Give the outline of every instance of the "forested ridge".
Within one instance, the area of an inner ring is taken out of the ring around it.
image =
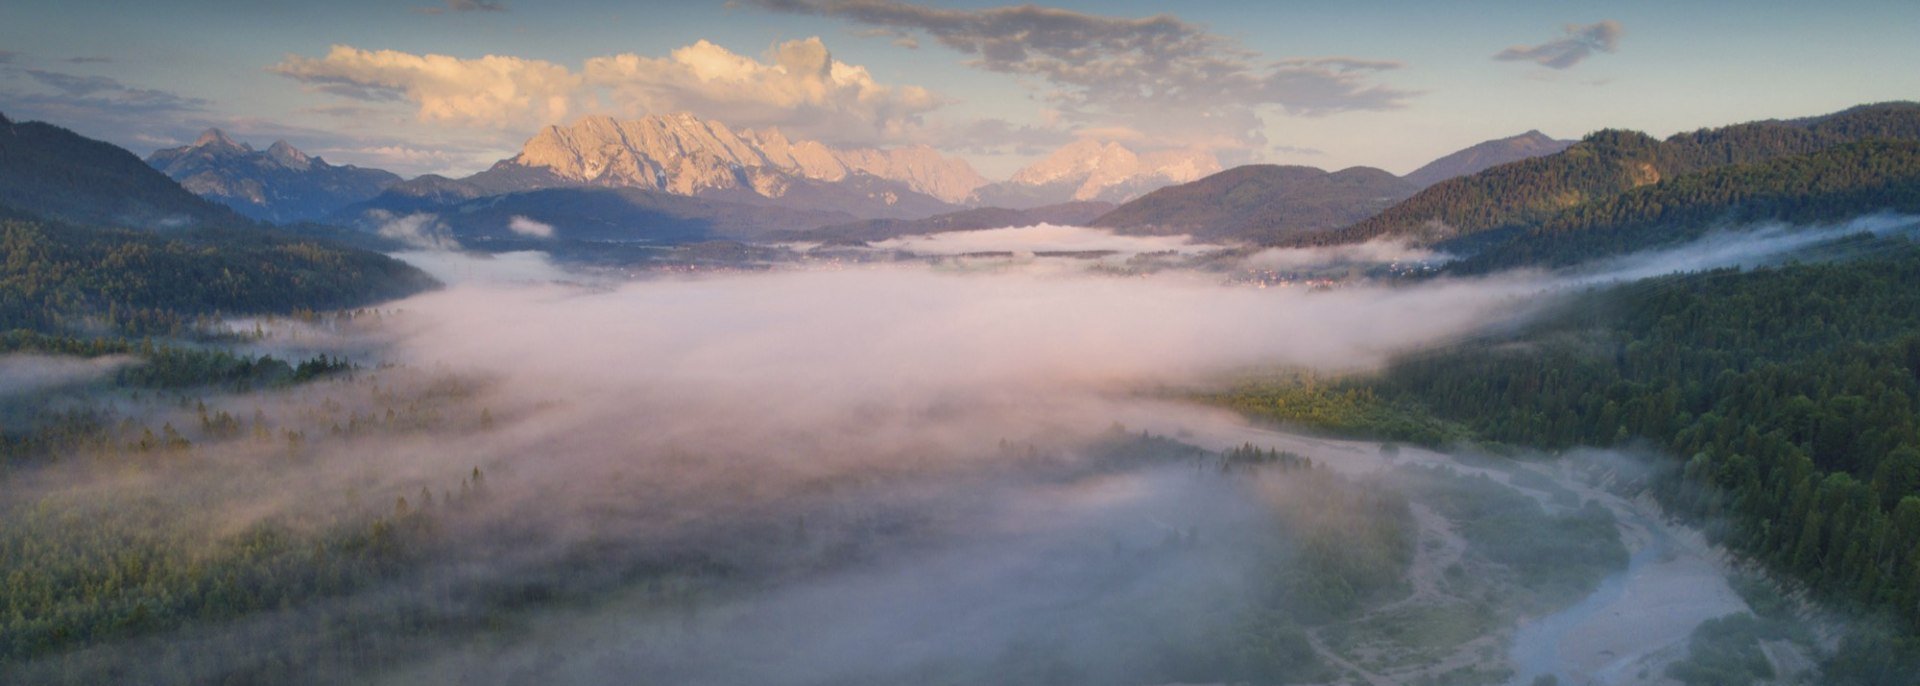
[[[0,114],[0,204],[27,210],[39,216],[85,224],[154,229],[175,229],[198,226],[245,227],[253,223],[224,206],[194,195],[126,150],[45,122],[14,122]]]
[[[1849,143],[1878,139],[1920,140],[1920,104],[1900,102],[1861,106],[1826,116],[1797,120],[1756,122],[1675,135],[1663,141],[1633,131],[1605,130],[1594,133],[1561,153],[1510,163],[1472,175],[1440,182],[1375,216],[1340,230],[1303,238],[1302,244],[1336,244],[1368,241],[1385,236],[1401,236],[1429,242],[1500,229],[1535,226],[1570,208],[1600,201],[1660,181],[1721,166],[1757,163],[1781,157],[1811,154]]]
[[[434,285],[430,277],[405,263],[380,254],[253,229],[199,229],[165,234],[14,219],[0,221],[0,252],[7,260],[0,268],[0,330],[27,329],[43,331],[80,330],[97,321],[120,333],[135,335],[178,335],[196,315],[274,313],[354,307],[415,293]]]
[[[1587,445],[1621,446],[1647,440],[1680,460],[1684,467],[1658,491],[1666,505],[1706,523],[1724,541],[1833,598],[1920,621],[1920,394],[1920,248],[1896,239],[1881,246],[1886,253],[1862,260],[1742,271],[1725,270],[1660,278],[1576,297],[1558,314],[1515,336],[1403,359],[1366,385],[1385,402],[1413,404],[1495,440],[1550,449]]]
[[[1920,665],[1920,642],[1912,638],[1920,620],[1920,247],[1904,238],[1847,238],[1838,261],[1672,275],[1572,294],[1551,314],[1519,329],[1401,358],[1376,375],[1328,381],[1298,378],[1265,378],[1204,398],[1255,416],[1339,434],[1378,437],[1437,445],[1466,441],[1552,451],[1583,446],[1622,447],[1661,455],[1668,469],[1652,481],[1652,492],[1669,511],[1704,528],[1711,537],[1839,609],[1891,622],[1892,630],[1853,631],[1822,668],[1827,683],[1866,684],[1904,683]]]
[[[1725,167],[1677,177],[1563,211],[1505,241],[1447,267],[1453,273],[1485,273],[1518,266],[1565,266],[1596,258],[1682,244],[1699,238],[1715,228],[1777,222],[1799,225],[1846,220],[1869,212],[1920,213],[1920,142],[1880,140],[1849,144],[1817,153]]]

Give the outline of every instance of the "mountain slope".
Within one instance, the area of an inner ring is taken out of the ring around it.
[[[252,223],[225,207],[193,195],[124,149],[44,122],[14,122],[0,115],[0,204],[28,214],[76,223],[120,226],[145,229],[173,229],[198,226],[240,226]]]
[[[1124,202],[1164,186],[1192,181],[1221,170],[1215,156],[1200,150],[1176,149],[1138,153],[1119,143],[1082,139],[1059,149],[1045,158],[1017,171],[1008,181],[979,188],[970,199],[974,204],[1021,209],[1077,201]]]
[[[1452,178],[1469,175],[1497,166],[1526,159],[1557,153],[1573,145],[1574,141],[1552,139],[1536,129],[1516,136],[1486,141],[1439,158],[1404,176],[1406,180],[1421,188]]]
[[[1146,235],[1187,234],[1203,240],[1280,240],[1342,227],[1372,215],[1413,194],[1417,187],[1385,171],[1360,166],[1336,172],[1301,166],[1247,165],[1221,172],[1193,182],[1159,189],[1125,204],[1095,220],[1092,225],[1125,234]]]
[[[412,294],[436,286],[430,277],[402,261],[375,253],[248,228],[207,227],[164,232],[92,227],[40,220],[0,219],[0,243],[11,258],[0,266],[0,330],[27,329],[63,333],[92,330],[101,322],[128,335],[179,335],[195,316],[205,314],[287,313],[296,311],[357,307]]]
[[[1565,211],[1452,267],[1455,272],[1476,273],[1523,265],[1562,266],[1596,258],[1691,241],[1714,228],[1770,221],[1801,223],[1843,220],[1876,212],[1920,213],[1920,141],[1875,140],[1841,146],[1809,155],[1796,155],[1750,164],[1725,166],[1674,178]]]
[[[1661,141],[1637,132],[1611,130],[1594,133],[1562,152],[1494,167],[1476,174],[1440,182],[1376,216],[1336,232],[1305,239],[1317,243],[1363,242],[1388,235],[1430,242],[1497,229],[1529,227],[1571,207],[1600,200],[1679,175],[1725,165],[1758,162],[1785,156],[1807,154],[1852,142],[1876,138],[1920,140],[1920,103],[1888,103],[1858,107],[1826,116],[1786,121],[1764,121],[1680,134]]]
[[[267,228],[189,192],[127,151],[43,122],[16,123],[0,118],[0,243],[9,259],[0,264],[0,329],[26,328],[65,333],[96,333],[100,322],[130,334],[178,334],[190,319],[201,314],[273,312],[352,307],[408,295],[436,285],[416,268],[384,255]]]
[[[1086,224],[1114,209],[1114,204],[1102,202],[1072,202],[1027,209],[976,208],[915,220],[872,220],[824,227],[794,235],[792,240],[846,243],[883,240],[903,236],[1030,226],[1045,224],[1077,226]]]
[[[260,152],[233,140],[217,129],[210,129],[190,146],[155,151],[146,162],[198,195],[219,202],[251,218],[278,223],[316,220],[345,206],[372,198],[402,179],[383,170],[331,165],[321,158],[306,155],[283,140]]]

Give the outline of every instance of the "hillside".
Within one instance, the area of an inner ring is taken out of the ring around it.
[[[97,331],[100,323],[128,335],[176,335],[198,315],[272,313],[358,307],[419,292],[435,285],[430,277],[403,262],[375,253],[249,229],[208,228],[164,233],[82,226],[37,220],[0,219],[0,244],[10,259],[0,266],[0,330],[29,329],[52,332]]]
[[[1187,234],[1203,240],[1268,241],[1292,239],[1344,226],[1372,215],[1413,194],[1417,187],[1385,171],[1360,166],[1335,172],[1300,166],[1248,165],[1221,172],[1193,182],[1159,189],[1125,204],[1095,220],[1092,225],[1131,235]]]
[[[210,129],[191,145],[157,151],[148,157],[146,162],[196,194],[230,207],[246,216],[263,221],[286,223],[319,219],[343,207],[375,197],[386,188],[401,181],[399,176],[383,170],[331,165],[322,158],[309,156],[281,139],[265,150],[256,150],[247,144],[236,142],[217,129]]]
[[[1794,223],[1837,221],[1876,212],[1920,213],[1920,142],[1881,140],[1850,144],[1809,155],[1789,156],[1756,163],[1721,167],[1677,177],[1568,209],[1456,265],[1453,271],[1475,273],[1523,265],[1562,266],[1598,257],[1674,245],[1696,239],[1714,228],[1770,221]]]
[[[1532,226],[1572,207],[1601,200],[1669,178],[1724,165],[1759,162],[1785,156],[1808,154],[1852,142],[1878,138],[1920,140],[1920,103],[1891,103],[1857,107],[1830,115],[1796,120],[1756,122],[1675,135],[1663,141],[1636,132],[1611,130],[1594,133],[1561,153],[1511,163],[1436,184],[1378,215],[1335,232],[1304,238],[1303,242],[1327,244],[1362,242],[1389,235],[1431,242],[1493,230]]]
[[[1571,146],[1575,141],[1553,139],[1534,129],[1516,136],[1482,142],[1435,160],[1404,176],[1405,180],[1423,188],[1448,179],[1477,173],[1486,169],[1526,159],[1557,153]]]
[[[0,204],[33,215],[82,224],[106,225],[145,229],[174,229],[204,226],[240,226],[252,223],[229,209],[194,195],[122,148],[43,122],[14,122],[0,115]]]

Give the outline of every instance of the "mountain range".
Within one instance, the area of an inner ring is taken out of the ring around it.
[[[551,224],[567,235],[619,240],[782,239],[820,227],[823,236],[872,240],[893,232],[971,225],[996,217],[1019,221],[1023,210],[1048,208],[1042,215],[1057,220],[1083,217],[1100,203],[1116,204],[1114,211],[1092,218],[1093,225],[1133,234],[1188,233],[1205,240],[1236,242],[1341,242],[1367,236],[1384,222],[1401,222],[1391,233],[1408,234],[1408,224],[1441,237],[1481,230],[1480,221],[1423,211],[1462,192],[1473,194],[1471,212],[1551,212],[1523,193],[1517,207],[1497,208],[1475,189],[1501,174],[1527,176],[1536,172],[1509,169],[1518,162],[1592,157],[1560,154],[1573,145],[1535,131],[1476,144],[1427,164],[1402,178],[1364,166],[1334,172],[1299,166],[1251,165],[1223,171],[1213,154],[1195,149],[1138,150],[1116,141],[1078,140],[1021,169],[1004,182],[991,183],[965,162],[921,145],[889,149],[837,147],[817,141],[789,139],[777,129],[733,129],[721,122],[680,114],[622,121],[600,115],[540,130],[514,155],[475,175],[457,179],[434,175],[404,181],[385,171],[327,164],[282,141],[260,151],[211,129],[191,145],[155,152],[147,161],[193,191],[254,218],[282,223],[318,220],[372,230],[402,215],[432,213],[457,236],[509,236],[514,217]],[[1554,196],[1552,203],[1619,192],[1629,183],[1597,183]],[[1583,149],[1603,147],[1590,136]]]
[[[248,144],[237,142],[218,129],[209,129],[190,145],[156,151],[145,161],[190,191],[231,208],[245,216],[264,221],[283,223],[317,220],[351,204],[371,199],[402,178],[385,170],[330,165],[323,158],[309,156],[282,139],[265,150],[255,150]]]
[[[250,222],[228,208],[195,195],[145,164],[133,153],[108,143],[88,138],[63,128],[42,122],[14,122],[0,114],[0,204],[40,217],[82,224],[106,225],[142,229],[181,229],[197,227],[246,225]]]
[[[41,122],[14,122],[0,114],[0,224],[4,224],[10,258],[0,277],[0,329],[28,328],[53,333],[83,331],[93,336],[103,326],[131,335],[180,335],[195,315],[294,311],[303,308],[355,307],[411,294],[436,285],[424,272],[388,256],[309,235],[298,235],[261,224],[190,192],[125,149]]]
[[[1140,235],[1186,234],[1207,241],[1256,241],[1292,238],[1345,226],[1366,218],[1414,194],[1419,187],[1388,172],[1370,167],[1356,167],[1334,172],[1304,166],[1246,165],[1208,176],[1200,180],[1153,191],[1095,219],[1090,226],[1113,229],[1116,233]]]
[[[1000,183],[990,183],[965,162],[923,146],[886,149],[834,147],[815,141],[789,139],[776,129],[736,131],[719,122],[683,114],[624,121],[590,116],[568,126],[549,126],[526,142],[518,154],[474,175],[458,179],[429,175],[391,185],[379,195],[333,212],[328,221],[373,229],[397,216],[432,212],[458,236],[503,235],[514,215],[548,223],[569,234],[623,240],[687,240],[695,238],[769,239],[820,227],[879,221],[865,235],[882,226],[898,226],[987,204],[1021,210],[1068,203],[1125,200],[1162,185],[1195,179],[1219,168],[1211,155],[1193,151],[1135,152],[1119,144],[1085,141],[1067,146]]]
[[[1486,141],[1442,157],[1404,176],[1404,179],[1418,187],[1424,188],[1448,179],[1477,173],[1486,169],[1521,160],[1557,153],[1573,145],[1575,141],[1554,139],[1535,129],[1522,134],[1506,138]]]
[[[1823,116],[1791,120],[1769,120],[1682,133],[1662,140],[1635,131],[1605,130],[1594,133],[1559,153],[1518,161],[1435,184],[1379,214],[1339,230],[1292,239],[1296,242],[1328,244],[1362,242],[1384,237],[1432,243],[1491,232],[1524,230],[1551,220],[1554,216],[1640,188],[1725,166],[1761,163],[1776,159],[1811,154],[1850,143],[1875,139],[1920,140],[1920,103],[1898,102],[1862,106]]]

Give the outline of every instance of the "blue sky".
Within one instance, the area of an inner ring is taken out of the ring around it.
[[[312,2],[11,0],[0,7],[0,113],[44,119],[148,153],[216,125],[260,146],[282,136],[333,161],[383,166],[405,173],[469,173],[509,154],[540,126],[598,112],[623,117],[679,109],[739,126],[779,126],[791,135],[847,144],[929,144],[965,157],[993,178],[1074,137],[1118,138],[1139,146],[1205,146],[1231,161],[1266,161],[1336,168],[1367,164],[1399,173],[1467,144],[1535,129],[1566,139],[1608,126],[1661,134],[1755,119],[1814,115],[1868,102],[1920,97],[1920,3],[1902,1],[1627,3],[1518,2],[1426,3],[1063,2],[1020,14],[991,3],[918,4],[896,0],[742,0],[706,3],[426,0]],[[835,74],[823,82],[791,76],[814,66]],[[1514,47],[1532,49],[1505,61],[1493,56]],[[1581,56],[1554,50],[1586,42]],[[1131,22],[1166,12],[1165,22]],[[1029,40],[1027,29],[1055,31]]]

